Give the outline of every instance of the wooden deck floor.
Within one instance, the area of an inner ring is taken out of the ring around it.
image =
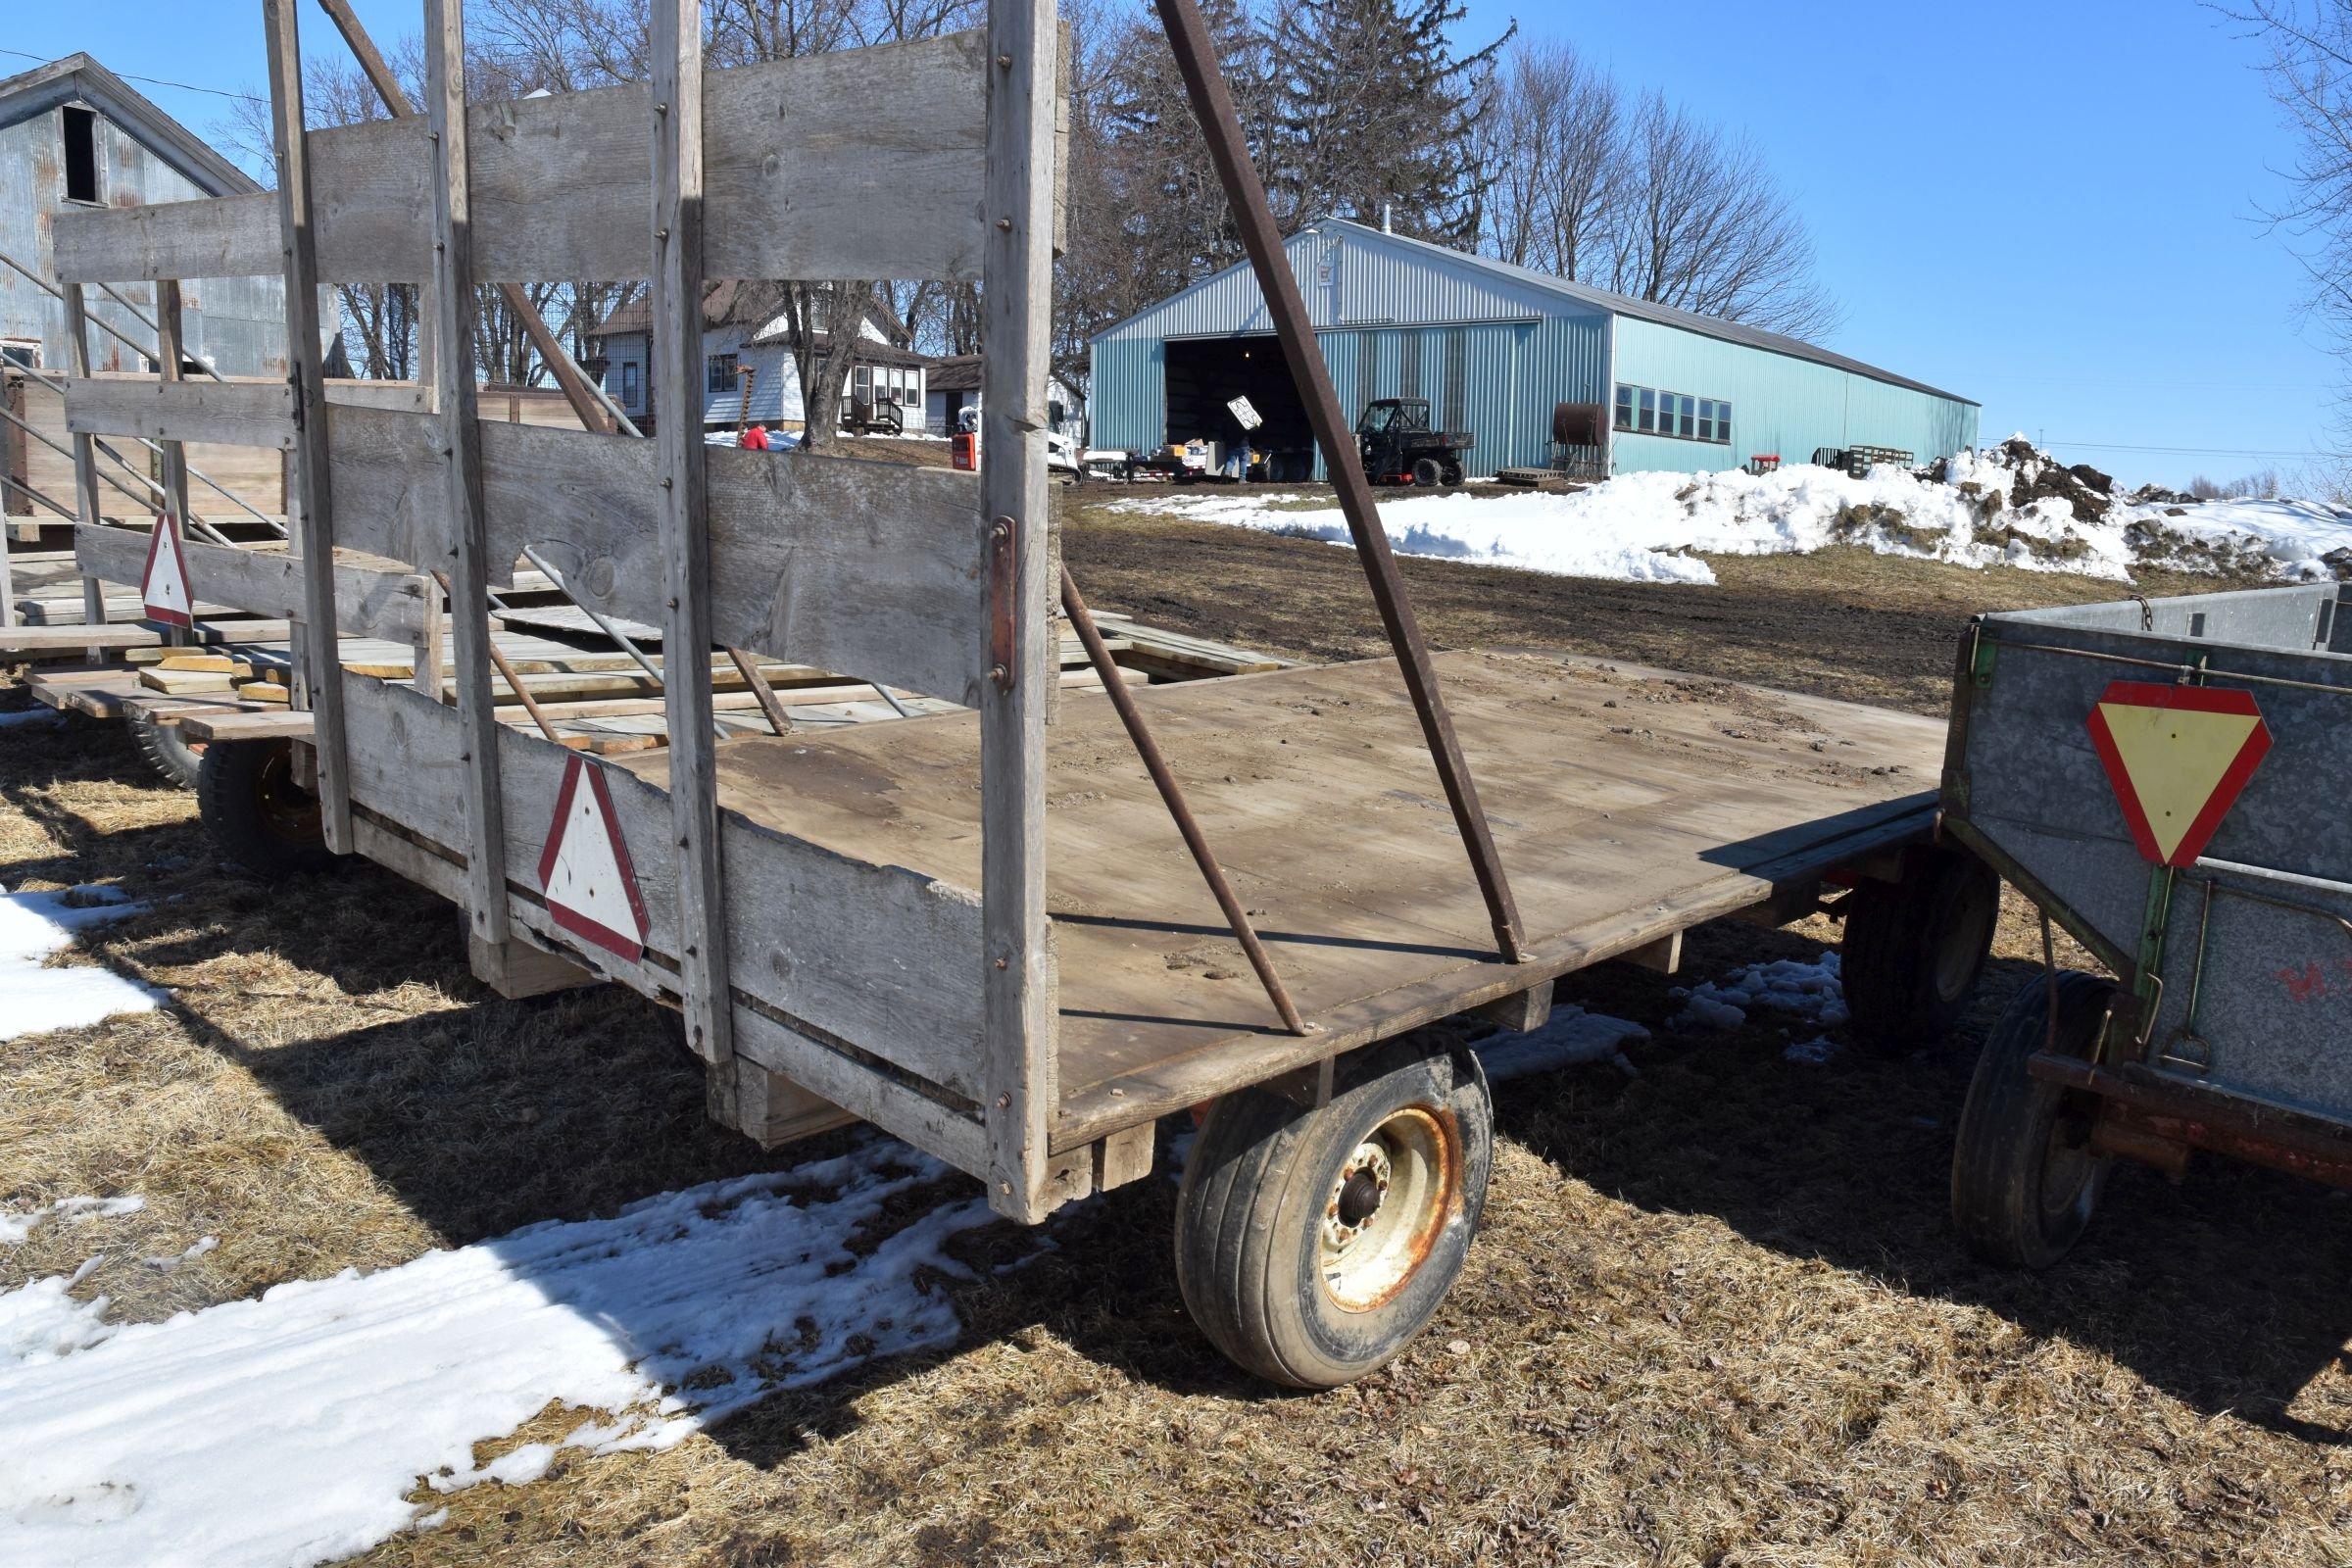
[[[1932,809],[1944,727],[1931,719],[1695,677],[1546,655],[1457,653],[1439,658],[1442,679],[1538,957],[1532,966],[1501,965],[1458,838],[1395,667],[1380,661],[1140,690],[1139,697],[1211,841],[1318,1039],[1304,1044],[1283,1034],[1103,698],[1071,696],[1049,734],[1049,889],[1060,970],[1061,1147],[1344,1046],[1396,1032],[1759,901],[1782,882],[1922,830]],[[811,735],[728,741],[717,753],[722,807],[846,855],[979,887],[977,741],[973,715],[959,714]],[[620,765],[665,783],[666,752],[620,759]]]

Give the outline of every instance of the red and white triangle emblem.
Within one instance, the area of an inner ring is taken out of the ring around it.
[[[144,618],[182,627],[193,627],[193,599],[176,517],[169,514],[158,514],[151,534],[142,582]]]
[[[551,915],[559,926],[632,962],[642,958],[648,927],[646,912],[602,768],[573,753],[568,759],[559,792],[553,821],[539,866],[539,876]]]

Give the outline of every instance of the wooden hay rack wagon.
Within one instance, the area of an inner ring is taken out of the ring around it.
[[[1789,919],[1843,885],[1872,937],[1848,983],[1884,1037],[1932,1031],[1972,979],[1991,927],[1983,879],[1929,844],[1940,726],[1923,719],[1557,656],[1431,653],[1424,645],[1192,0],[1160,0],[1163,19],[1337,484],[1402,673],[1383,661],[1126,692],[1054,546],[1044,439],[1058,111],[1053,0],[991,0],[985,29],[812,58],[705,70],[699,0],[657,0],[651,81],[506,103],[466,104],[460,0],[427,3],[430,96],[423,115],[305,131],[293,0],[266,0],[281,177],[278,193],[61,219],[60,275],[88,281],[282,274],[296,372],[284,388],[158,383],[131,399],[77,381],[69,397],[84,426],[288,447],[295,551],[244,594],[307,627],[301,766],[326,848],[372,858],[464,906],[480,972],[512,992],[606,978],[680,1008],[719,1118],[769,1141],[858,1116],[982,1179],[997,1209],[1023,1222],[1150,1171],[1158,1117],[1205,1106],[1179,1214],[1178,1258],[1188,1303],[1219,1348],[1271,1379],[1327,1386],[1378,1366],[1428,1320],[1459,1267],[1483,1202],[1491,1117],[1478,1057],[1435,1022],[1540,1023],[1557,975],[1615,956],[1672,968],[1687,926],[1747,910]],[[984,469],[975,473],[707,448],[699,438],[705,278],[977,277],[986,301]],[[670,651],[722,649],[846,671],[956,705],[958,711],[859,728],[713,739],[711,688],[687,662],[664,687],[667,746],[600,760],[497,721],[486,597],[535,558],[590,612],[659,625]],[[650,276],[655,440],[485,421],[468,362],[473,285]],[[429,382],[404,407],[328,398],[309,301],[334,279],[422,284],[435,350]],[[434,638],[433,591],[447,590],[455,699],[348,670],[324,628]],[[1057,604],[1093,656],[1110,701],[1059,700]],[[129,544],[84,523],[85,567]],[[1490,821],[1469,775],[1475,754],[1504,808]],[[861,112],[871,102],[922,105],[919,124]],[[230,570],[189,543],[191,576]]]

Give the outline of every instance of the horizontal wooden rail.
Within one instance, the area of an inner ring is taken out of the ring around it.
[[[717,278],[802,277],[977,278],[984,249],[984,113],[989,87],[984,38],[973,30],[925,40],[736,67],[705,75],[706,274]],[[471,267],[478,280],[626,279],[650,275],[649,88],[633,84],[470,107]],[[327,282],[419,281],[431,273],[429,128],[421,116],[317,129],[309,135],[318,278]],[[263,194],[57,216],[54,265],[70,283],[280,274],[284,266],[275,200]]]
[[[192,602],[226,605],[261,615],[297,619],[304,618],[301,561],[284,551],[249,549],[183,539],[180,548]],[[376,570],[338,563],[335,573],[336,630],[346,635],[381,638],[416,645],[422,638],[427,606],[422,579],[413,574]],[[102,581],[138,586],[144,578],[150,537],[149,530],[80,523],[74,533],[76,565],[83,574]]]
[[[850,858],[721,812],[730,965],[736,988],[781,1013],[970,1100],[977,1097],[983,948],[978,895],[906,869]],[[353,794],[356,802],[432,843],[456,849],[466,842],[456,711],[408,688],[356,677],[346,682]],[[678,941],[675,842],[666,793],[631,772],[589,760],[601,772],[637,879],[651,954],[675,955]],[[570,751],[501,725],[498,773],[506,831],[506,880],[512,888],[538,893],[540,862]]]
[[[285,450],[292,447],[295,430],[291,388],[287,383],[259,381],[227,383],[153,379],[78,378],[66,381],[64,395],[67,429],[75,434],[130,436],[159,441],[206,442]]]
[[[837,670],[958,703],[973,703],[988,665],[985,534],[975,475],[941,468],[713,448],[708,454],[711,618],[714,643]],[[653,443],[487,419],[479,422],[483,503],[494,581],[501,586],[526,548],[546,558],[580,604],[608,616],[660,625],[664,609]],[[446,507],[440,502],[440,429],[435,417],[336,407],[329,411],[328,431],[340,542],[372,555],[420,564],[447,559]]]

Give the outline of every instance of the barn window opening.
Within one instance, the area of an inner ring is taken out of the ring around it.
[[[1720,445],[1731,442],[1732,406],[1727,402],[1619,383],[1615,387],[1615,428],[1624,431],[1634,431]]]
[[[100,168],[95,110],[69,106],[61,110],[64,138],[65,197],[70,201],[98,205],[104,200],[100,186]]]

